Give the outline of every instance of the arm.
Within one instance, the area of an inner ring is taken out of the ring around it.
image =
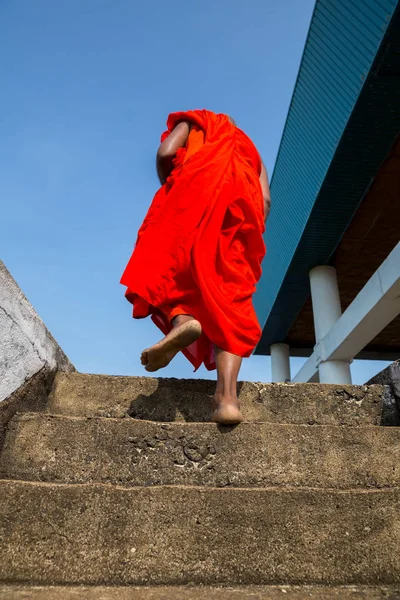
[[[178,148],[185,146],[190,130],[190,124],[186,121],[182,121],[176,125],[176,126],[167,138],[162,143],[157,151],[156,164],[158,177],[162,185],[164,184],[172,169],[172,162],[177,152]]]
[[[267,220],[269,213],[271,204],[270,191],[268,177],[266,169],[264,164],[262,161],[262,165],[260,177],[260,182],[263,195],[265,215],[265,221]]]

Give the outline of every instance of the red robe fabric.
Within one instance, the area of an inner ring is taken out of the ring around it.
[[[200,321],[204,333],[196,342],[183,351],[196,370],[203,362],[208,370],[215,369],[214,345],[242,357],[250,356],[262,333],[252,303],[252,296],[261,274],[261,262],[266,251],[262,235],[264,231],[264,205],[260,183],[261,161],[257,149],[246,134],[230,122],[227,116],[204,110],[170,113],[167,122],[168,129],[161,137],[162,142],[180,121],[185,120],[191,122],[191,130],[185,147],[178,150],[172,173],[156,194],[138,234],[135,248],[121,279],[121,283],[127,287],[126,297],[133,305],[133,318],[151,317],[165,335],[171,330],[170,320],[177,314],[190,314]]]

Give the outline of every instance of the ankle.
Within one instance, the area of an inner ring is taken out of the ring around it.
[[[222,405],[233,405],[239,408],[239,401],[236,394],[228,393],[227,393],[223,391],[216,391],[214,395],[214,402],[217,404]]]

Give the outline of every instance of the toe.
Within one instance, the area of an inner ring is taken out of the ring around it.
[[[147,365],[149,361],[148,358],[148,351],[146,350],[142,352],[141,357],[141,364],[143,365]]]

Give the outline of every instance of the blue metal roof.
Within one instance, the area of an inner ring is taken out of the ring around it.
[[[366,82],[398,2],[394,0],[317,0],[308,35],[271,182],[272,209],[266,232],[267,254],[263,267],[263,273],[254,301],[260,322],[267,325],[256,353],[268,353],[269,344],[283,340],[289,327],[305,301],[304,290],[308,283],[308,271],[310,267],[327,261],[350,219],[355,207],[344,197],[333,196],[337,211],[330,211],[328,201],[332,201],[332,196],[323,204],[317,202],[341,142],[343,147],[344,133],[352,134],[349,121]],[[361,200],[365,185],[360,181],[357,202]],[[302,300],[296,297],[297,288],[302,288]],[[325,233],[327,243],[323,249]],[[342,202],[342,210],[337,210]]]

